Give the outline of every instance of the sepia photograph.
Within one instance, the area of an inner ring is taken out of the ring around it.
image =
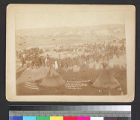
[[[7,6],[6,38],[6,96],[8,101],[44,101],[48,102],[52,101],[55,102],[130,102],[134,100],[135,86],[135,7],[131,5],[83,5],[45,4],[36,5],[28,4],[11,4]]]

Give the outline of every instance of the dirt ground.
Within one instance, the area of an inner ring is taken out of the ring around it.
[[[39,89],[37,90],[30,89],[25,87],[24,84],[21,84],[17,85],[17,95],[108,95],[110,90],[110,94],[113,95],[119,95],[122,93],[117,89],[119,88],[108,90],[110,89],[99,89],[92,86],[92,85],[100,73],[102,71],[93,69],[89,69],[87,70],[82,70],[79,72],[73,72],[71,71],[65,72],[62,70],[58,71],[58,72],[61,76],[66,82],[65,85],[60,86],[56,87],[43,87],[38,84],[43,80],[41,80],[36,82],[38,86]],[[127,93],[126,82],[126,71],[125,69],[121,69],[117,67],[109,70],[112,71],[112,72],[114,76],[119,82],[121,86],[124,95],[125,94]]]

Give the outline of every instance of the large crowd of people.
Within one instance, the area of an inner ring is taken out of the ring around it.
[[[90,63],[101,64],[105,61],[108,61],[114,57],[119,58],[120,55],[124,55],[125,53],[125,45],[123,44],[119,45],[115,44],[117,45],[105,44],[95,44],[87,45],[89,44],[74,47],[70,49],[64,48],[58,49],[57,51],[54,47],[53,51],[60,56],[57,58],[53,57],[47,50],[39,48],[33,48],[22,50],[17,51],[17,58],[19,61],[19,67],[23,67],[24,66],[33,68],[43,66],[52,66],[56,68],[56,69],[63,68],[67,68],[75,66],[75,65],[80,67],[81,66],[85,64],[90,65]],[[61,58],[60,53],[64,51],[71,55],[69,56],[68,56]],[[71,57],[75,54],[77,55],[75,57]],[[45,53],[47,54],[44,54]]]
[[[90,85],[94,88],[99,88],[99,93],[101,93],[102,89],[109,89],[109,93],[107,94],[110,94],[110,89],[120,88],[119,89],[120,93],[124,93],[119,82],[114,76],[110,70],[106,69],[110,60],[114,58],[116,59],[120,57],[125,55],[125,45],[124,43],[120,44],[110,44],[101,43],[103,44],[98,44],[94,43],[96,44],[89,44],[77,45],[72,47],[66,48],[68,47],[52,48],[50,50],[47,48],[36,48],[38,47],[28,49],[20,50],[16,52],[18,68],[17,73],[19,77],[17,77],[18,81],[17,83],[25,83],[24,87],[29,88],[28,93],[30,89],[31,89],[40,90],[41,86],[48,88],[46,87],[56,87],[61,85],[65,85],[69,77],[64,77],[66,72],[67,75],[70,74],[77,72],[77,76],[79,75],[78,72],[86,75],[89,79],[86,79],[93,83]],[[93,71],[96,72],[97,76],[95,78],[94,74],[91,78],[88,73],[89,71]],[[81,78],[75,78],[75,80],[85,80],[85,77]],[[23,72],[18,72],[22,70],[19,68],[24,68]],[[96,69],[99,69],[100,72],[97,72]],[[86,72],[82,72],[83,68]],[[96,64],[100,66],[97,68]],[[63,57],[60,56],[64,53]],[[39,85],[37,81],[41,81],[39,83]],[[18,73],[23,73],[21,74]]]

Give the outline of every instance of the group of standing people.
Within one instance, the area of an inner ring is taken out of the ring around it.
[[[81,65],[85,65],[90,63],[88,62],[91,62],[91,59],[96,62],[98,63],[99,61],[102,66],[102,71],[92,85],[93,87],[98,88],[100,93],[101,89],[100,88],[105,89],[113,89],[119,87],[120,87],[120,83],[118,81],[112,74],[108,69],[108,65],[103,62],[105,61],[109,61],[114,55],[119,56],[119,54],[125,51],[125,47],[123,45],[119,47],[115,46],[107,45],[103,44],[99,45],[96,44],[91,47],[90,45],[89,48],[90,49],[92,50],[85,49],[85,52],[89,52],[91,54],[78,56],[74,58],[70,58],[70,57],[62,59],[58,59],[51,57],[47,54],[44,56],[45,55],[41,55],[45,52],[41,49],[37,48],[32,48],[28,50],[18,51],[17,53],[17,57],[20,61],[21,65],[20,67],[26,66],[26,67],[31,69],[35,68],[38,69],[38,73],[40,74],[41,73],[45,74],[41,79],[40,85],[46,87],[55,87],[60,85],[64,85],[66,81],[65,81],[59,73],[59,69],[64,68],[65,72],[71,67],[76,65],[81,67]],[[34,82],[30,84],[35,84],[36,81],[40,80],[40,79],[34,81],[31,76],[33,75],[31,75],[34,71],[35,70],[31,70],[27,72],[23,72],[26,74],[20,77],[21,81],[24,81],[24,76],[29,76],[28,80],[26,82],[29,84],[30,81]],[[37,89],[39,87],[35,86],[37,87],[32,87]],[[29,73],[30,71],[30,75],[26,75]],[[32,86],[30,85],[29,85],[30,87]]]
[[[80,66],[85,63],[90,64],[91,62],[94,63],[100,63],[100,64],[104,62],[105,60],[108,61],[114,57],[114,56],[118,57],[125,52],[125,48],[124,44],[120,45],[121,46],[107,44],[107,46],[104,42],[103,44],[95,44],[86,46],[86,48],[83,47],[83,54],[82,52],[80,56],[77,52],[76,54],[78,55],[74,57],[67,56],[63,58],[62,59],[59,52],[55,53],[58,54],[59,54],[60,58],[56,58],[48,55],[46,51],[42,49],[36,48],[32,48],[20,51],[17,51],[17,60],[18,58],[20,62],[20,66],[23,67],[25,64],[27,68],[28,67],[32,67],[31,68],[35,67],[39,67],[47,65],[48,66],[52,66],[56,68],[57,70],[60,66],[60,68],[64,68],[65,70],[70,67],[75,66],[75,65]],[[73,48],[71,51],[71,56],[73,56]],[[70,53],[70,50],[67,52]],[[82,49],[81,46],[80,49]],[[66,53],[65,49],[64,50]]]

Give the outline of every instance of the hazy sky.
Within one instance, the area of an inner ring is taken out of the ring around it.
[[[106,9],[95,9],[94,7],[90,6],[76,7],[78,6],[69,7],[71,6],[48,6],[50,7],[45,7],[40,9],[30,8],[29,10],[29,8],[22,10],[17,11],[16,16],[16,29],[33,28],[38,28],[55,27],[74,26],[89,26],[103,24],[123,24],[125,20],[124,21],[124,16],[126,11],[121,11],[120,13],[120,10],[116,9],[114,11]]]

